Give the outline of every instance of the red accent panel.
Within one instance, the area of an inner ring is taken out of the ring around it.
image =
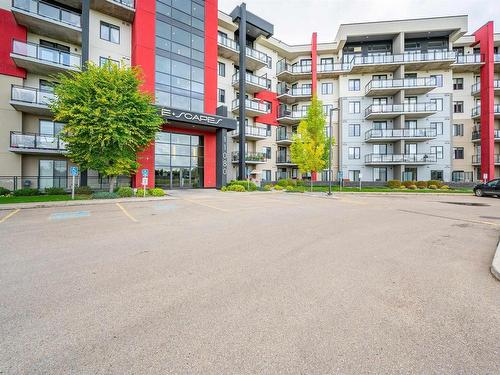
[[[199,135],[204,137],[204,188],[216,188],[216,136],[215,132],[209,132],[197,129],[196,128],[192,129],[178,128],[172,125],[164,125],[162,130],[169,131],[184,134]]]
[[[312,181],[317,181],[317,172],[311,172],[311,175]]]
[[[217,49],[218,15],[218,0],[205,0],[205,61],[204,78],[205,82],[204,103],[204,113],[215,114],[217,105],[217,59],[218,53]]]
[[[317,96],[317,33],[313,31],[312,38],[311,51],[312,67],[311,65],[312,71],[312,92],[313,96]]]
[[[136,2],[136,9],[134,21],[132,28],[132,65],[140,67],[142,71],[142,76],[143,82],[141,86],[141,90],[154,96],[155,74],[155,8],[156,0],[142,0]],[[154,163],[155,149],[154,142],[143,151],[138,154],[138,161],[140,164],[139,170],[146,168],[149,170],[149,176],[148,187],[154,187],[154,175],[155,177]],[[142,175],[139,173],[133,177],[133,186],[140,187],[142,182]]]
[[[475,42],[480,44],[480,53],[485,57],[485,63],[481,68],[480,74],[481,88],[480,98],[481,102],[481,112],[480,116],[481,126],[481,179],[486,174],[488,180],[493,179],[495,170],[494,159],[494,41],[493,37],[494,31],[493,23],[491,20],[474,33],[475,38]]]
[[[23,68],[18,68],[10,57],[10,53],[12,52],[13,40],[15,39],[26,42],[27,40],[27,32],[25,27],[18,25],[11,11],[0,9],[0,31],[1,29],[0,38],[0,74],[22,78],[26,78],[26,72]]]
[[[277,118],[278,114],[279,102],[277,98],[277,93],[265,90],[266,91],[261,91],[255,94],[255,98],[263,100],[271,103],[271,111],[269,114],[255,117],[256,122],[265,124],[270,125],[279,125]]]

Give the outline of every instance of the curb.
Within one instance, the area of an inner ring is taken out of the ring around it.
[[[500,281],[500,241],[499,241],[492,263],[490,270],[494,277]]]
[[[84,206],[89,205],[94,205],[113,204],[117,203],[140,202],[172,200],[177,199],[175,198],[168,196],[164,197],[154,197],[136,198],[138,197],[130,198],[106,199],[94,199],[84,200],[66,201],[44,202],[17,203],[11,204],[4,204],[0,205],[0,211],[4,210],[21,209],[47,208],[56,207]]]

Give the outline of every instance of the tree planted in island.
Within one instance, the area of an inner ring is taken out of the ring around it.
[[[66,144],[69,159],[79,165],[81,169],[92,169],[110,178],[109,191],[113,191],[117,176],[135,174],[139,168],[136,155],[151,143],[164,120],[159,115],[151,96],[140,91],[141,73],[137,67],[121,67],[117,64],[110,62],[100,67],[88,62],[85,70],[57,76],[58,83],[55,87],[55,99],[50,105],[56,121],[66,123],[60,137]]]
[[[290,147],[292,163],[297,164],[298,168],[301,173],[313,173],[324,170],[327,165],[330,145],[330,139],[326,135],[325,129],[326,121],[323,109],[322,102],[313,96],[311,104],[307,111],[306,117],[300,121],[297,132],[293,137],[293,142]],[[311,192],[313,186],[311,177],[310,186]],[[332,148],[335,140],[332,136]]]

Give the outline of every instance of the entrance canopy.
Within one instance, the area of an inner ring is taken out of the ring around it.
[[[165,120],[175,122],[182,122],[200,126],[208,127],[216,129],[236,130],[237,126],[237,122],[235,119],[209,114],[201,113],[173,108],[167,107],[163,107],[157,106],[161,115]]]

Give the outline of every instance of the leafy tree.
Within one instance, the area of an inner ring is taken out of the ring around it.
[[[322,102],[313,96],[311,104],[307,112],[307,116],[300,122],[296,133],[293,137],[293,142],[291,146],[291,159],[293,163],[298,165],[300,173],[312,172],[311,173],[323,170],[327,165],[329,149],[329,139],[326,135],[325,130],[326,121],[323,111]],[[312,190],[312,177],[311,179],[311,192]],[[334,142],[332,137],[332,147]]]
[[[92,169],[110,178],[110,193],[113,189],[118,175],[130,175],[138,170],[137,153],[141,151],[153,141],[156,133],[164,121],[152,104],[152,96],[138,91],[142,80],[139,68],[121,67],[117,64],[109,62],[101,67],[88,63],[83,71],[60,75],[56,78],[59,82],[55,87],[56,99],[49,105],[55,116],[55,120],[66,123],[60,138],[66,143],[69,158],[83,169]]]

